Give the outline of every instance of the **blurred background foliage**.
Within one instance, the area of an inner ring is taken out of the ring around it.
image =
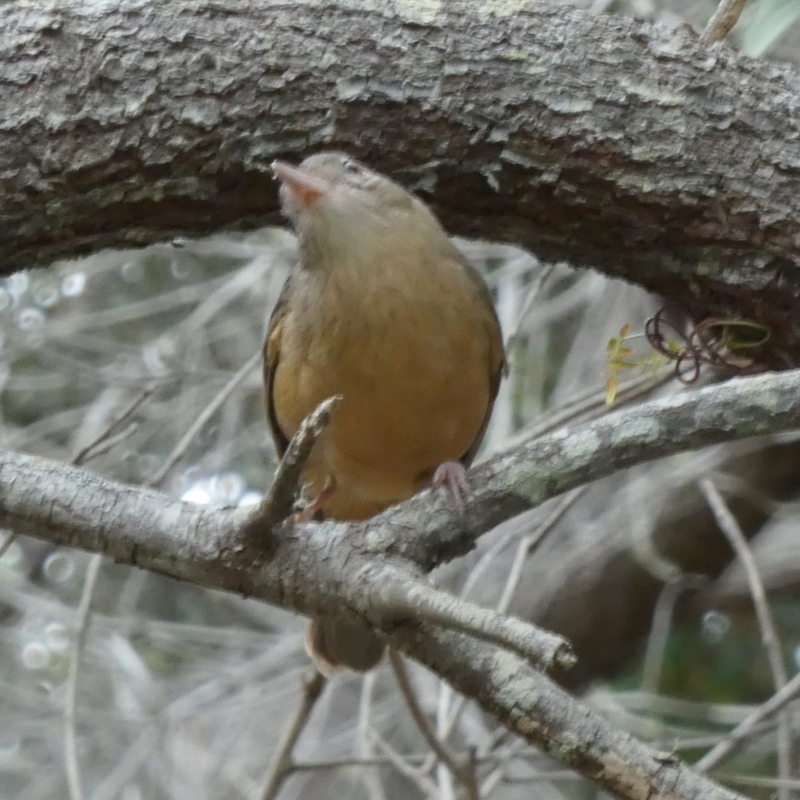
[[[74,690],[77,750],[85,796],[94,800],[256,798],[279,735],[296,706],[308,664],[302,645],[302,620],[265,605],[103,561],[91,600],[91,623],[75,676],[69,670],[79,624],[78,610],[91,557],[24,538],[11,542],[0,561],[0,797],[34,800],[66,796],[63,719]],[[294,238],[284,230],[268,229],[250,234],[162,244],[142,251],[107,252],[14,275],[0,285],[0,436],[1,446],[79,464],[120,481],[151,485],[194,503],[255,503],[269,482],[276,462],[263,413],[260,350],[269,312],[296,254]],[[698,756],[775,690],[742,572],[733,563],[708,590],[678,592],[654,612],[645,604],[646,630],[623,646],[599,642],[596,663],[590,648],[577,688],[615,723],[688,757]],[[459,242],[488,278],[509,344],[512,377],[503,385],[484,451],[505,447],[520,430],[557,421],[566,408],[573,420],[603,413],[605,344],[628,322],[638,332],[659,303],[638,289],[562,265],[545,269],[528,254],[502,244]],[[478,551],[438,575],[444,584],[493,606],[505,592],[512,612],[542,620],[539,604],[561,595],[571,572],[559,568],[571,557],[586,572],[592,545],[632,554],[657,587],[677,569],[654,545],[664,514],[684,507],[684,488],[734,459],[793,445],[793,436],[782,440],[724,447],[628,472],[575,499],[512,587],[507,581],[521,541],[546,518],[547,508],[487,535]],[[427,780],[444,798],[458,795],[446,771],[420,762],[427,754],[386,666],[366,679],[346,674],[328,686],[299,742],[294,770],[279,797],[411,798],[424,796]],[[474,748],[484,798],[591,798],[595,789],[510,737],[422,668],[411,670],[420,701],[456,749]],[[787,478],[764,507],[752,542],[770,597],[788,674],[800,667],[800,553],[796,547],[798,482]],[[800,62],[799,0],[752,0],[731,40],[749,54]],[[771,724],[722,770],[739,790],[764,799],[774,792],[775,728]],[[667,24],[704,25],[715,4],[698,0],[585,0],[594,11],[630,14]],[[601,621],[591,617],[592,596],[569,606],[583,620],[589,649],[598,628],[622,629],[641,597],[623,582],[605,596]],[[648,381],[639,391],[681,392],[679,383]]]

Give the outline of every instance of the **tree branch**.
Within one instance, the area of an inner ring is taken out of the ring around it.
[[[621,730],[616,729],[602,717],[578,703],[567,693],[517,656],[458,634],[430,629],[400,639],[399,644],[407,653],[431,668],[513,731],[563,764],[576,770],[619,798],[637,798],[731,800],[740,796],[715,784],[703,782],[676,757],[655,751]]]
[[[746,574],[766,656],[772,675],[776,694],[786,686],[788,679],[781,644],[766,596],[765,588],[746,538],[733,514],[712,479],[704,479],[699,486],[718,524],[741,563]],[[778,773],[780,780],[784,782],[791,778],[792,760],[792,743],[791,718],[785,710],[780,715],[778,721],[777,751]],[[776,800],[789,800],[790,794],[786,786],[780,786]]]
[[[720,0],[719,5],[712,16],[701,36],[701,41],[706,44],[724,40],[737,23],[748,0]]]
[[[543,669],[569,669],[576,661],[568,642],[559,636],[512,617],[508,617],[438,590],[417,580],[383,580],[372,602],[382,620],[412,620],[432,623],[446,629],[461,631],[482,640],[505,647]]]
[[[617,411],[584,425],[529,440],[471,470],[472,497],[462,517],[439,494],[426,491],[364,523],[333,522],[260,526],[258,515],[248,508],[224,509],[187,504],[149,490],[123,485],[69,466],[26,455],[0,450],[0,528],[103,554],[119,561],[209,586],[243,592],[308,615],[330,609],[330,602],[343,602],[349,612],[370,618],[373,609],[360,597],[370,585],[378,596],[385,581],[405,574],[413,581],[415,569],[427,571],[469,550],[480,535],[491,527],[574,487],[648,460],[733,439],[784,432],[800,426],[800,370],[731,380],[719,385]]]
[[[341,401],[341,396],[337,395],[324,401],[304,420],[288,447],[276,470],[272,484],[261,504],[257,517],[270,525],[280,522],[290,514],[293,508],[303,471],[315,443]]]
[[[121,485],[77,469],[21,454],[0,453],[0,527],[105,554],[116,560],[208,586],[243,593],[307,614],[333,611],[368,620],[389,634],[390,641],[436,671],[518,733],[620,797],[633,797],[643,786],[642,796],[723,798],[735,796],[702,781],[673,759],[661,759],[572,700],[510,651],[495,648],[476,637],[450,632],[425,622],[382,617],[388,606],[380,601],[382,587],[404,575],[413,582],[421,566],[428,570],[468,548],[482,531],[573,486],[648,459],[733,438],[788,430],[800,424],[800,371],[747,378],[617,412],[573,430],[561,429],[496,457],[472,472],[473,499],[463,516],[463,528],[447,502],[427,491],[365,523],[282,524],[258,528],[252,510],[197,507],[145,490]]]
[[[295,766],[293,755],[294,748],[303,731],[320,696],[327,683],[327,679],[315,669],[312,673],[303,677],[303,685],[301,699],[297,709],[281,736],[262,782],[258,795],[259,800],[272,800],[279,794],[284,782]]]
[[[771,332],[769,356],[774,363],[800,362],[800,163],[787,144],[800,136],[800,84],[792,68],[749,60],[726,47],[708,48],[686,30],[666,30],[628,19],[546,4],[499,13],[496,4],[456,0],[425,12],[408,3],[389,12],[363,0],[337,0],[324,4],[266,4],[248,0],[182,0],[150,7],[134,1],[88,5],[80,0],[43,0],[35,5],[0,4],[0,172],[2,178],[0,264],[4,271],[109,246],[134,245],[277,220],[277,199],[268,164],[276,157],[329,147],[345,148],[418,189],[433,203],[451,232],[521,243],[546,261],[565,260],[625,277],[679,302],[697,317],[737,315],[762,324]]]

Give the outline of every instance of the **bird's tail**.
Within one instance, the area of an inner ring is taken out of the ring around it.
[[[385,644],[373,630],[365,626],[335,618],[315,618],[310,621],[306,638],[306,649],[321,673],[327,677],[345,668],[360,672],[366,672],[375,667],[382,659],[385,649]]]

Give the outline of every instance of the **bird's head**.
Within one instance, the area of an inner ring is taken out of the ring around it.
[[[372,170],[344,153],[325,152],[308,157],[298,167],[279,160],[272,164],[273,173],[281,183],[280,195],[282,211],[291,220],[308,258],[313,262],[326,263],[341,257],[351,260],[360,256],[374,258],[384,249],[391,248],[392,242],[416,235],[441,236],[445,235],[435,218],[424,203],[391,179]]]

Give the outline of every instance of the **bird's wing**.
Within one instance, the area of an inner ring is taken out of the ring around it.
[[[470,447],[460,460],[467,468],[474,459],[482,442],[491,417],[494,404],[502,378],[507,375],[508,369],[500,326],[492,297],[484,278],[477,268],[458,251],[459,261],[475,290],[479,300],[486,307],[486,316],[487,332],[490,342],[490,371],[489,378],[490,384],[489,401],[483,421],[479,430]]]
[[[273,390],[276,371],[280,360],[281,341],[284,322],[289,309],[289,299],[292,289],[292,276],[288,277],[282,289],[271,315],[264,344],[264,357],[263,361],[266,410],[271,433],[278,455],[282,458],[289,444],[290,439],[279,425],[275,409]]]

